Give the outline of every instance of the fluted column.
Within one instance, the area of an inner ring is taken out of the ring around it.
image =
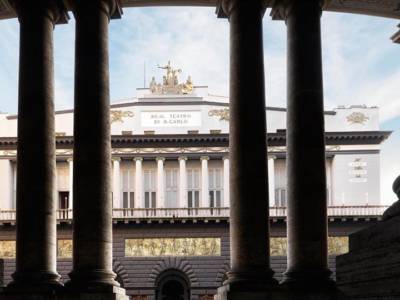
[[[187,207],[188,204],[187,199],[187,178],[186,165],[187,157],[183,156],[178,157],[179,165],[179,207]]]
[[[110,17],[118,9],[116,0],[103,0],[81,1],[72,1],[72,7],[76,22],[75,61],[75,98],[74,121],[74,190],[73,255],[73,270],[69,275],[71,279],[67,287],[84,292],[99,288],[118,286],[112,267],[112,218],[111,179],[111,153],[109,95],[108,28]]]
[[[56,201],[54,197],[55,193],[55,165],[54,98],[53,31],[55,23],[65,16],[65,12],[61,11],[57,1],[45,0],[37,2],[32,1],[15,0],[11,1],[17,13],[20,25],[20,46],[18,108],[17,189],[16,265],[16,269],[9,289],[21,293],[33,290],[46,290],[50,291],[60,286],[59,276],[56,270]]]
[[[144,208],[145,206],[143,198],[143,181],[142,177],[143,175],[142,168],[142,164],[143,158],[139,157],[135,157],[137,158],[134,158],[135,164],[135,202],[138,208]]]
[[[73,207],[73,159],[68,159],[69,169],[69,207],[67,208],[72,209]]]
[[[120,176],[121,178],[120,163],[121,159],[119,158],[112,158],[113,166],[113,207],[118,208],[122,208],[121,197],[121,182]]]
[[[200,156],[201,164],[201,200],[200,207],[208,207],[210,206],[209,199],[209,194],[208,167],[208,163],[209,157],[207,156],[202,156],[201,158]]]
[[[223,184],[224,194],[222,207],[229,207],[229,158],[230,157],[227,156],[223,157]]]
[[[228,279],[225,284],[230,286],[229,293],[244,291],[248,292],[248,299],[266,299],[266,292],[270,286],[274,285],[273,272],[270,267],[269,256],[268,186],[267,169],[266,117],[265,100],[262,21],[264,13],[263,1],[223,0],[222,5],[223,13],[228,16],[230,24],[230,113],[231,120],[229,137],[230,143],[230,227],[231,249],[231,270],[228,274]],[[241,299],[237,295],[231,299]]]
[[[157,165],[157,207],[165,207],[164,186],[164,164],[165,158],[161,157],[156,157]]]
[[[288,14],[286,17],[288,46],[287,129],[287,179],[288,213],[287,221],[288,231],[288,267],[283,281],[287,284],[296,285],[301,288],[330,285],[328,263],[327,240],[327,214],[324,125],[323,89],[320,18],[322,12],[320,0],[293,1],[290,7],[286,10]]]

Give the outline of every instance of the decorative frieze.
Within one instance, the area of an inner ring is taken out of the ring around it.
[[[353,112],[353,113],[346,117],[348,123],[350,123],[350,125],[357,124],[359,124],[364,125],[370,118],[368,117],[364,114],[360,112]]]
[[[111,111],[110,112],[111,124],[119,122],[120,123],[124,123],[124,118],[132,118],[134,117],[134,113],[131,111],[113,110]]]
[[[219,117],[219,120],[222,121],[229,121],[230,119],[230,115],[228,107],[223,109],[218,109],[210,110],[208,114],[210,116],[214,116]]]

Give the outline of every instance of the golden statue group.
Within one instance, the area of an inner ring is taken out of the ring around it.
[[[178,76],[182,71],[181,69],[173,69],[173,68],[168,60],[168,64],[164,66],[157,66],[158,68],[166,70],[167,74],[163,76],[163,84],[157,83],[154,76],[152,79],[149,86],[150,90],[153,94],[161,94],[159,95],[168,94],[189,94],[193,92],[193,83],[190,75],[188,77],[185,83],[179,83]]]

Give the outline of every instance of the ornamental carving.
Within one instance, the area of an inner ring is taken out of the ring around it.
[[[214,116],[219,117],[219,120],[222,121],[228,121],[230,120],[230,116],[229,109],[227,108],[222,109],[210,110],[208,114],[210,116]]]
[[[126,118],[130,118],[134,117],[134,113],[130,111],[112,110],[110,113],[111,120],[111,124],[114,123],[118,122],[122,123],[125,121],[122,119]]]
[[[356,124],[360,124],[364,125],[369,119],[366,115],[360,112],[353,112],[353,113],[346,117],[348,123],[352,124],[350,125]]]
[[[220,238],[146,238],[144,239],[125,239],[125,256],[130,257],[147,257],[170,256],[221,256],[221,242]]]
[[[156,95],[175,94],[181,95],[184,94],[191,94],[194,88],[193,83],[191,76],[188,77],[185,83],[179,83],[178,75],[183,71],[180,69],[175,69],[171,66],[171,62],[168,60],[168,64],[164,66],[156,66],[160,69],[166,70],[166,74],[163,78],[163,83],[157,83],[154,76],[152,79],[149,86],[151,93]]]
[[[58,240],[57,243],[57,257],[60,258],[72,258],[72,254],[73,248],[72,240]]]
[[[9,241],[11,240],[6,241],[2,240],[4,241],[0,241],[0,258],[15,258],[16,250],[16,242],[14,241]]]

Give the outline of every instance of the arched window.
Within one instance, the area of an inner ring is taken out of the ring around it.
[[[169,269],[171,270],[167,270],[160,274],[156,282],[156,300],[190,300],[190,285],[188,280],[186,276],[183,272],[173,269]]]

